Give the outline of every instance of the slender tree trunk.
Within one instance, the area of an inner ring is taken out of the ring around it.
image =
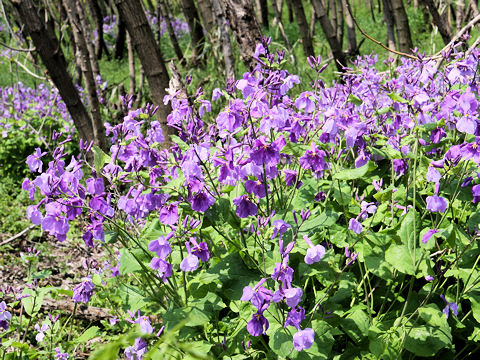
[[[410,53],[413,48],[413,46],[408,19],[402,0],[389,0],[391,1],[393,17],[394,18],[397,36],[399,48],[399,50],[405,53]]]
[[[168,9],[167,5],[164,0],[156,0],[159,7],[161,15],[164,19],[166,23],[169,36],[176,55],[178,60],[180,64],[185,65],[185,59],[182,51],[180,47],[174,30],[172,25],[169,8]]]
[[[337,18],[337,26],[336,31],[337,39],[341,47],[343,48],[343,44],[344,26],[344,16],[342,0],[336,0]]]
[[[129,94],[133,96],[134,94],[135,96],[136,88],[136,75],[135,62],[134,51],[132,43],[131,37],[127,32],[127,45],[128,53],[129,75],[130,83],[129,90]]]
[[[94,141],[95,139],[91,120],[84,106],[69,74],[67,70],[67,64],[60,46],[57,40],[53,41],[51,36],[47,32],[46,28],[41,19],[37,14],[37,9],[35,8],[32,0],[11,0],[18,13],[20,21],[23,24],[25,32],[29,35],[47,70],[48,74],[59,91],[60,95],[65,103],[81,139],[88,141]]]
[[[257,44],[262,40],[262,32],[254,14],[252,6],[249,0],[225,0],[221,3],[224,7],[225,13],[231,28],[236,38],[240,51],[242,60],[245,64],[248,70],[253,70],[256,63],[253,57]]]
[[[346,58],[338,41],[336,35],[336,29],[332,25],[328,17],[327,12],[321,0],[312,0],[312,4],[314,8],[323,31],[326,37],[332,52],[337,68],[340,72],[344,72],[344,68],[347,64],[346,62]]]
[[[122,59],[124,55],[125,44],[126,38],[126,34],[127,28],[124,20],[120,17],[119,16],[118,24],[118,28],[117,37],[115,42],[115,46],[114,55],[115,59]]]
[[[201,18],[202,18],[205,29],[209,34],[215,26],[215,23],[213,7],[211,0],[197,0],[198,7]]]
[[[286,0],[287,7],[288,13],[289,24],[294,22],[294,17],[293,2],[297,0]]]
[[[283,40],[287,46],[288,49],[292,49],[288,38],[284,29],[284,28],[282,20],[283,0],[273,0],[272,3],[275,15],[272,24],[272,28],[276,28],[278,26],[279,29]]]
[[[181,0],[182,9],[185,17],[189,26],[192,44],[193,50],[193,64],[197,63],[202,52],[204,47],[205,39],[203,32],[203,28],[200,21],[198,13],[193,0]]]
[[[267,0],[255,0],[255,3],[257,11],[257,17],[259,24],[263,27],[267,28],[269,27],[268,14],[268,7]]]
[[[445,44],[445,45],[449,43],[453,36],[452,31],[451,33],[451,28],[446,25],[444,21],[443,21],[433,0],[422,0],[423,4],[428,7],[429,12],[432,16],[432,20],[434,24],[438,29],[440,33]]]
[[[336,33],[337,27],[337,17],[336,4],[336,0],[328,0],[328,5],[330,16],[329,16],[332,26],[335,30]],[[337,40],[338,42],[338,37]]]
[[[90,10],[91,16],[95,25],[95,28],[97,32],[97,36],[95,40],[95,54],[97,59],[101,60],[104,50],[107,56],[109,56],[109,52],[104,40],[103,25],[103,16],[99,5],[98,0],[88,0],[87,3]]]
[[[303,6],[301,1],[294,1],[293,4],[295,14],[299,28],[302,39],[302,43],[304,51],[306,56],[315,56],[314,51],[306,18]]]
[[[455,4],[456,8],[455,13],[456,31],[458,32],[461,30],[463,22],[465,9],[465,5],[464,0],[457,0]],[[474,1],[476,0],[472,0]]]
[[[396,45],[394,27],[394,20],[391,5],[390,0],[382,0],[383,6],[383,14],[387,29],[387,45],[390,49],[395,50],[397,49]]]
[[[355,26],[353,20],[353,19],[350,14],[346,7],[346,0],[342,0],[342,6],[344,11],[345,17],[345,21],[347,28],[347,51],[349,55],[356,55],[357,49],[356,33]]]
[[[84,81],[86,93],[92,119],[93,130],[96,144],[102,149],[106,151],[106,145],[105,130],[101,116],[100,109],[100,105],[97,94],[96,84],[92,68],[92,63],[86,39],[85,37],[86,33],[82,25],[80,12],[78,7],[79,3],[74,0],[64,0],[64,4],[66,8],[69,19],[78,49],[78,53],[80,57],[80,63]]]
[[[171,111],[170,106],[163,104],[163,98],[168,93],[164,90],[169,87],[169,77],[159,48],[156,44],[154,36],[141,5],[140,0],[114,0],[119,12],[120,16],[124,21],[131,37],[133,45],[137,53],[149,84],[151,96],[155,105],[159,106],[157,113],[166,141],[166,147],[170,143],[169,136],[175,131],[167,125],[167,117]]]
[[[234,64],[234,58],[229,35],[229,29],[226,21],[225,16],[220,3],[220,0],[212,0],[213,7],[217,24],[219,28],[222,46],[222,49],[225,67],[225,72],[226,82],[230,79],[235,78]]]
[[[90,24],[85,17],[86,12],[83,6],[81,1],[75,1],[79,22],[86,44],[91,65],[92,70],[94,77],[95,83],[96,85],[96,79],[100,76],[100,72],[98,62],[96,56],[96,54],[93,43],[91,39],[91,31]]]

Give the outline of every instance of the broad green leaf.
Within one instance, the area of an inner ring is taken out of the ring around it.
[[[414,267],[413,258],[409,250],[406,245],[401,245],[393,244],[385,251],[385,258],[387,262],[391,264],[394,268],[403,273],[411,275],[415,275],[415,271]]]
[[[97,336],[99,332],[100,328],[96,326],[92,326],[83,332],[79,337],[75,338],[74,337],[74,342],[78,344],[87,342],[89,340]]]
[[[408,101],[395,92],[390,92],[392,93],[386,94],[395,102],[396,102],[404,104],[408,103]]]
[[[438,326],[421,325],[409,330],[405,343],[405,348],[409,351],[418,356],[427,357],[435,356],[439,350],[451,344],[451,333],[446,333],[444,328],[436,327]]]
[[[350,102],[358,106],[362,104],[363,102],[364,101],[357,96],[351,93],[350,93],[347,99]]]
[[[344,332],[357,343],[359,343],[368,336],[368,330],[370,326],[370,322],[368,316],[362,308],[357,306],[354,310],[349,312],[347,316],[341,320],[340,324]]]
[[[360,178],[364,176],[370,171],[376,168],[376,166],[374,162],[370,161],[364,165],[358,168],[350,169],[344,169],[338,172],[337,172],[333,175],[333,179],[338,180],[354,180]]]
[[[284,146],[280,152],[287,155],[292,155],[298,158],[302,156],[306,151],[309,147],[306,145],[299,143],[293,143],[288,141],[285,146]]]

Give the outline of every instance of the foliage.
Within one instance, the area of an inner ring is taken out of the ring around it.
[[[109,341],[92,352],[90,359],[155,358],[286,358],[291,359],[441,357],[465,356],[476,349],[480,330],[477,263],[480,258],[478,238],[478,144],[477,51],[465,59],[461,53],[452,53],[444,70],[437,70],[434,61],[404,61],[400,66],[381,73],[375,69],[376,57],[366,57],[356,63],[361,72],[348,74],[343,82],[327,88],[319,78],[324,68],[319,57],[307,59],[317,77],[312,89],[284,69],[284,52],[270,52],[267,39],[257,46],[258,67],[240,80],[213,94],[219,113],[211,113],[211,98],[199,88],[194,99],[169,97],[173,110],[167,122],[178,131],[169,150],[162,149],[163,136],[152,106],[129,111],[122,124],[106,124],[112,145],[108,154],[81,141],[81,154],[72,158],[61,138],[49,164],[39,168],[43,154],[27,161],[35,175],[22,186],[41,200],[27,209],[29,219],[62,242],[68,239],[70,224],[85,217],[83,241],[89,246],[100,246],[112,254],[105,265],[89,263],[90,273],[69,294],[77,304],[101,302],[112,310],[112,321],[87,327],[78,338],[61,341],[68,320],[40,320],[40,305],[46,294],[58,293],[59,289],[36,287],[34,282],[3,309],[3,350],[8,360],[20,351],[30,357],[70,353],[97,336]],[[27,322],[12,315],[10,309],[20,306],[33,320]],[[85,162],[87,151],[94,151],[93,164]],[[33,339],[43,332],[49,343]],[[29,334],[16,342],[15,332]]]

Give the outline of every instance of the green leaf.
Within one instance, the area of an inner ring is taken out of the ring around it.
[[[344,169],[340,171],[335,173],[333,176],[334,179],[339,180],[354,180],[360,178],[364,176],[370,171],[376,168],[376,166],[374,162],[370,161],[361,167],[352,169]]]
[[[326,208],[324,211],[317,215],[311,215],[309,219],[302,224],[301,228],[301,232],[308,233],[314,233],[317,228],[322,227],[328,227],[334,225],[337,221],[340,215],[329,208]]]
[[[94,164],[97,174],[101,174],[102,172],[101,171],[104,165],[110,161],[110,157],[100,148],[96,145],[95,145],[91,148],[93,148],[94,156]]]
[[[89,340],[97,336],[99,332],[100,328],[96,326],[92,326],[83,332],[83,334],[76,338],[74,338],[74,342],[78,344],[87,342]]]
[[[176,135],[170,135],[170,137],[171,141],[178,145],[181,149],[185,151],[189,149],[190,147],[189,145],[182,140]]]
[[[347,99],[350,102],[358,106],[362,104],[363,102],[364,101],[357,96],[351,93],[350,93]]]
[[[405,104],[409,102],[398,94],[394,92],[390,92],[392,93],[386,94],[395,102]]]
[[[415,271],[414,267],[413,258],[407,246],[403,245],[392,244],[385,253],[385,257],[386,261],[399,271],[403,273],[411,275],[415,275]]]
[[[37,294],[34,290],[28,288],[24,288],[23,295],[31,295],[29,296],[21,299],[21,301],[26,312],[29,316],[32,316],[39,312],[41,308],[43,302],[44,296],[44,292],[40,292],[40,290]]]
[[[370,324],[369,318],[362,308],[365,307],[358,305],[351,309],[346,317],[342,319],[340,323],[342,328],[347,335],[354,341],[358,344],[365,338],[368,336],[368,331]]]
[[[444,328],[436,327],[438,326],[420,325],[422,326],[417,326],[409,330],[405,343],[405,348],[409,351],[418,356],[427,357],[433,357],[441,349],[451,344],[451,336],[450,332],[446,333]]]
[[[291,353],[296,352],[293,347],[293,343],[292,336],[288,331],[289,330],[279,326],[274,328],[273,332],[269,333],[269,345],[275,354],[284,358],[288,357]]]
[[[414,243],[413,245],[414,237],[419,229],[419,222],[417,218],[417,214],[415,210],[412,209],[404,216],[399,229],[398,234],[403,244],[407,246],[413,250]]]
[[[281,153],[288,155],[292,155],[298,158],[302,156],[306,151],[309,147],[306,145],[299,143],[297,143],[287,142],[285,146],[282,148]]]

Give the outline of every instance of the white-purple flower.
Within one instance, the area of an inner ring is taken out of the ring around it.
[[[293,337],[293,343],[294,347],[297,351],[301,351],[309,348],[313,345],[314,341],[315,334],[312,328],[307,328],[306,329],[298,331]]]
[[[321,245],[316,245],[314,246],[310,239],[305,235],[303,237],[305,241],[309,246],[309,250],[308,248],[307,253],[304,260],[306,264],[310,265],[321,260],[325,254],[326,252],[325,248]]]

